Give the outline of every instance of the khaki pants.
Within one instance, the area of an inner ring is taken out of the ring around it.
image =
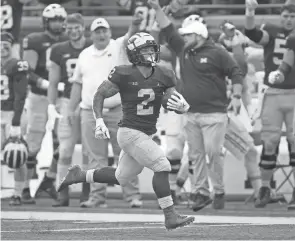
[[[210,113],[206,114],[200,113],[188,113],[186,116],[185,129],[188,145],[188,156],[190,168],[192,188],[192,193],[200,192],[204,195],[209,195],[209,187],[208,176],[212,181],[213,187],[215,193],[224,193],[223,170],[224,165],[221,149],[224,142],[224,138],[228,121],[227,113]],[[209,163],[207,168],[206,155],[208,155]]]

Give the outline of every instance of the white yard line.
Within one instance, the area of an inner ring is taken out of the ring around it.
[[[55,212],[17,211],[1,211],[1,219],[31,220],[56,221],[54,220],[63,221],[81,221],[110,222],[114,223],[121,222],[138,222],[142,223],[153,222],[164,222],[164,216],[157,214],[133,214],[111,213],[81,213],[69,212],[67,213]],[[223,224],[260,224],[264,225],[279,224],[284,224],[295,225],[295,217],[254,217],[232,216],[217,216],[195,215],[195,223],[210,223],[214,224],[218,223]]]
[[[80,228],[60,229],[44,229],[32,230],[34,229],[28,230],[20,230],[16,231],[12,230],[8,231],[2,231],[1,229],[1,233],[33,233],[52,232],[72,232],[89,231],[93,231],[112,230],[126,230],[145,229],[165,229],[163,225],[158,225],[160,226],[140,226],[122,227],[118,227],[92,228]],[[235,226],[248,225],[248,224],[212,224],[214,225],[209,225],[197,226],[202,228],[211,227],[231,227]],[[196,226],[187,226],[183,228],[196,228]],[[251,225],[253,225],[254,224],[249,224]]]

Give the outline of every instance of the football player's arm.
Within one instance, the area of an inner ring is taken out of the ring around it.
[[[70,112],[75,112],[78,106],[81,101],[82,95],[82,83],[83,85],[82,79],[82,75],[81,62],[83,62],[82,60],[81,53],[80,55],[77,62],[72,79],[73,79],[73,86],[72,84],[70,99],[68,108]]]
[[[51,52],[50,58],[49,75],[49,85],[47,93],[49,104],[55,105],[56,104],[56,100],[58,96],[58,85],[60,81],[61,75],[61,68],[59,64],[59,56],[57,52],[58,52],[58,48],[53,48]]]
[[[28,69],[24,70],[17,73],[16,74],[13,78],[13,87],[14,95],[15,97],[13,106],[14,110],[14,114],[12,120],[12,126],[16,126],[18,127],[20,126],[21,118],[27,94],[28,81],[28,77],[27,73]]]
[[[242,94],[242,85],[244,77],[244,76],[240,68],[234,58],[230,56],[230,55],[226,50],[220,49],[220,57],[221,63],[220,65],[222,66],[224,74],[231,79],[233,87],[233,97],[241,98]]]
[[[36,44],[32,39],[32,38],[28,36],[29,37],[24,38],[23,41],[23,60],[27,61],[29,63],[30,69],[30,82],[28,83],[35,85],[40,88],[43,89],[47,89],[49,85],[49,82],[46,80],[42,78],[35,73],[34,72],[36,68],[39,58],[38,52],[37,52],[36,48]]]
[[[261,28],[257,28],[256,24],[255,23],[255,15],[247,15],[246,13],[245,30],[245,34],[249,39],[258,44],[263,46],[268,44],[270,40],[270,36],[269,34],[264,28],[265,25],[262,25]]]
[[[168,43],[174,51],[178,54],[181,52],[184,46],[184,41],[182,37],[178,32],[173,24],[169,19],[160,6],[161,5],[154,3],[156,4],[150,6],[155,9],[156,13],[156,22],[158,23],[159,27],[165,36]]]
[[[93,104],[92,106],[95,119],[103,118],[103,114],[104,100],[107,98],[109,98],[119,93],[119,86],[113,82],[109,80],[106,80],[99,86],[94,96],[93,100]]]

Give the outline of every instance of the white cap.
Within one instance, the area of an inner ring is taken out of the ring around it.
[[[109,29],[110,27],[109,23],[103,18],[98,18],[94,20],[91,25],[90,29],[91,31],[95,31],[97,28],[101,27]]]
[[[227,22],[227,23],[224,24],[224,27],[230,30],[235,29],[235,26],[232,24]]]
[[[187,26],[179,29],[179,33],[182,35],[195,33],[196,34],[201,36],[206,39],[207,37],[208,39],[208,32],[207,28],[203,23],[196,21],[194,22],[193,22]]]

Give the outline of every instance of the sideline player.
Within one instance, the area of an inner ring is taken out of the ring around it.
[[[14,41],[14,37],[9,32],[2,32],[1,35],[1,151],[8,136],[11,137],[21,138],[21,128],[20,126],[21,118],[27,93],[29,65],[27,61],[19,60],[13,57],[12,48]],[[25,164],[18,168],[18,166],[20,161],[23,163],[27,160],[19,160],[21,157],[20,153],[14,157],[14,165],[16,168],[14,172],[14,193],[9,204],[14,206],[21,205],[21,196],[25,179]]]
[[[11,33],[14,38],[14,43],[12,49],[12,56],[18,59],[19,59],[20,55],[20,48],[19,39],[21,24],[21,20],[23,12],[23,5],[30,2],[32,0],[1,0],[1,6],[0,10],[1,14],[1,31],[3,31]]]
[[[98,89],[94,97],[93,104],[93,109],[96,121],[96,127],[95,134],[97,138],[105,139],[110,137],[109,132],[102,118],[103,103],[105,98],[111,97],[119,92],[121,96],[123,109],[123,117],[119,124],[120,127],[117,136],[119,145],[122,149],[117,169],[110,167],[105,167],[98,170],[93,169],[86,172],[81,170],[79,166],[72,167],[61,184],[58,191],[74,183],[89,182],[111,183],[124,186],[129,181],[141,173],[145,166],[154,171],[153,183],[153,187],[165,216],[165,225],[167,229],[174,229],[178,227],[185,226],[194,221],[193,217],[180,216],[175,211],[170,191],[168,176],[171,169],[170,164],[161,148],[153,141],[151,137],[156,131],[156,124],[159,113],[164,92],[169,90],[172,92],[175,85],[175,77],[171,70],[164,69],[156,65],[159,60],[159,46],[151,35],[144,33],[137,33],[128,40],[127,48],[127,53],[129,60],[133,65],[118,66],[110,73],[108,80],[103,83]],[[189,109],[189,106],[180,94],[176,92],[179,97],[171,96],[178,101],[168,100],[168,108],[184,113]]]
[[[282,62],[283,55],[287,47],[287,37],[295,28],[295,4],[287,2],[282,6],[280,18],[280,23],[277,25],[267,23],[259,29],[255,27],[255,10],[258,5],[257,0],[246,0],[246,13],[245,34],[253,41],[264,47],[264,56],[265,72],[264,83],[267,87],[265,91],[261,112],[261,121],[262,125],[261,136],[263,147],[260,164],[262,177],[262,187],[260,188],[259,195],[255,203],[255,207],[265,207],[270,200],[271,191],[270,186],[270,181],[273,174],[273,170],[276,166],[277,155],[276,152],[281,136],[283,123],[285,123],[290,159],[290,165],[295,167],[295,138],[292,132],[293,113],[295,98],[295,70],[292,70],[283,82],[275,82],[269,81],[269,74],[277,69]]]
[[[295,78],[295,70],[294,66],[295,62],[295,34],[291,34],[287,39],[287,43],[286,46],[287,48],[284,54],[283,60],[279,67],[277,71],[271,72],[269,76],[269,81],[272,83],[281,83],[285,81],[285,79],[292,78],[293,82]],[[294,188],[292,198],[289,204],[288,205],[288,210],[295,210],[295,190]],[[293,166],[293,171],[294,179],[295,181],[295,168],[294,163],[295,157],[294,153],[290,153],[290,165]],[[293,103],[294,107],[293,112],[294,110],[293,121],[293,132],[295,136],[295,102],[295,100]]]
[[[86,39],[84,35],[85,27],[84,20],[81,14],[77,13],[67,16],[66,23],[66,33],[70,40],[60,43],[54,44],[51,48],[50,61],[49,76],[48,99],[49,103],[48,108],[48,119],[50,124],[49,128],[53,130],[56,116],[61,115],[61,117],[58,122],[57,130],[58,130],[57,134],[59,142],[59,157],[57,165],[57,184],[65,176],[71,163],[75,145],[79,139],[81,130],[80,126],[79,109],[74,113],[76,114],[72,119],[72,126],[70,125],[65,117],[67,114],[67,110],[71,92],[72,83],[71,79],[73,75],[78,57],[81,52],[92,44],[91,39]],[[60,193],[58,198],[53,205],[55,207],[69,205],[69,190],[67,189]],[[55,178],[49,177],[45,174],[44,178],[39,187],[42,190],[55,189],[54,184]],[[58,95],[58,84],[61,82],[65,84],[64,90],[59,101],[60,113],[57,112],[56,107]],[[49,190],[50,193],[53,192]]]
[[[30,67],[34,70],[33,77],[37,84],[31,84],[31,92],[28,97],[27,115],[28,119],[27,133],[26,137],[29,148],[29,155],[27,163],[27,179],[23,193],[23,201],[30,204],[35,203],[35,200],[31,197],[29,185],[31,179],[32,179],[37,162],[36,157],[41,147],[42,140],[45,133],[45,127],[47,120],[47,109],[48,105],[47,94],[47,89],[49,85],[48,78],[48,69],[50,61],[49,57],[50,55],[50,46],[55,43],[67,40],[67,38],[64,34],[64,22],[67,14],[64,8],[58,4],[51,4],[44,9],[42,15],[43,23],[45,31],[41,32],[32,33],[25,37],[23,41],[23,50],[24,48],[23,58],[29,62]],[[55,169],[47,173],[53,176],[57,175]],[[63,90],[62,85],[61,86],[60,90]]]

